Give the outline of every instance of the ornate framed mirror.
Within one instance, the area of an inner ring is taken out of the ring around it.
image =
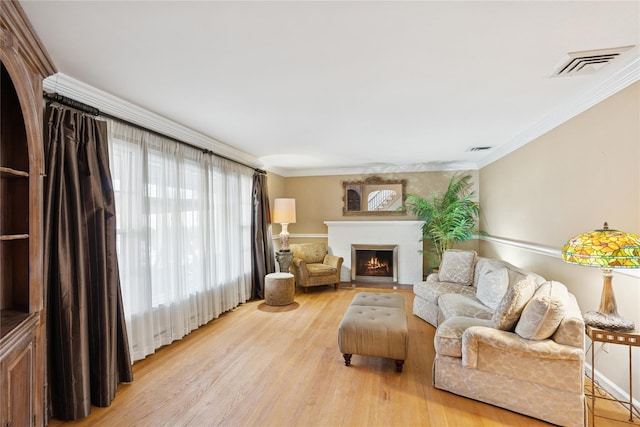
[[[406,180],[385,180],[381,178],[373,176],[369,177],[362,181],[349,181],[343,182],[344,196],[344,202],[343,215],[405,215]]]

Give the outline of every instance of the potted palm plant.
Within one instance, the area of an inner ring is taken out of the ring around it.
[[[439,265],[444,251],[453,247],[454,243],[460,243],[472,239],[475,231],[479,212],[479,204],[475,199],[475,194],[471,189],[471,175],[463,175],[455,174],[450,180],[446,192],[441,194],[435,190],[428,198],[413,194],[407,194],[406,205],[408,212],[414,215],[420,220],[424,221],[422,228],[422,241],[428,241],[430,250],[435,256],[435,266]]]

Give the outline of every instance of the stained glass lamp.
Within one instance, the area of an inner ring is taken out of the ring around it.
[[[603,275],[603,288],[598,312],[588,312],[583,314],[585,323],[598,328],[612,330],[631,330],[635,328],[634,322],[621,318],[618,313],[612,286],[612,268],[640,268],[640,236],[616,230],[610,230],[606,222],[602,229],[581,234],[570,239],[562,250],[562,257],[565,262],[576,264],[601,268]]]

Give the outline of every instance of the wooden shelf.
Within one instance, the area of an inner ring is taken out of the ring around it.
[[[43,238],[42,233],[43,179],[38,179],[44,170],[42,81],[45,77],[55,74],[56,70],[33,30],[19,2],[0,0],[0,43],[2,50],[0,65],[0,168],[0,397],[0,426],[23,426],[44,427],[46,423],[45,372],[46,360],[44,340],[46,333],[45,325],[42,253]]]
[[[29,173],[24,171],[18,170],[12,168],[0,166],[0,176],[4,178],[14,178],[29,177]]]
[[[24,240],[29,238],[29,234],[11,234],[7,235],[0,235],[0,241],[7,241],[20,240]]]
[[[0,339],[4,338],[9,332],[13,330],[29,316],[29,313],[6,309],[2,309],[4,310],[0,310]]]

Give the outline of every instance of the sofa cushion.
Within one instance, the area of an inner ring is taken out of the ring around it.
[[[478,277],[476,297],[485,305],[490,308],[495,310],[506,292],[509,284],[509,275],[506,267],[495,269],[485,269]]]
[[[472,318],[487,319],[492,319],[493,310],[485,306],[476,297],[452,293],[441,295],[438,299],[438,306],[445,320],[446,319],[459,316]]]
[[[513,330],[526,304],[531,298],[535,292],[537,286],[535,277],[529,275],[522,278],[508,287],[507,291],[495,311],[492,318],[494,328],[507,331]]]
[[[477,286],[481,274],[501,268],[509,266],[508,264],[501,260],[479,257],[477,257],[474,275],[474,286]]]
[[[566,313],[556,331],[552,337],[553,340],[559,344],[572,346],[580,348],[584,348],[584,342],[585,338],[584,329],[585,328],[582,313],[574,295],[570,293],[568,295],[568,302],[566,308]]]
[[[452,250],[446,250],[443,254],[439,269],[439,280],[447,282],[470,285],[473,282],[476,257],[477,256],[475,251]]]
[[[453,317],[448,319],[438,326],[434,341],[435,350],[438,355],[442,355],[462,358],[462,336],[466,329],[472,326],[482,326],[491,327],[491,319],[480,319],[468,317]]]
[[[557,329],[565,315],[565,309],[568,299],[568,292],[565,286],[560,282],[549,281],[544,283],[538,288],[533,296],[527,303],[516,326],[515,331],[522,338],[534,340],[542,340],[551,337]]]
[[[439,296],[450,293],[457,293],[462,295],[473,296],[475,295],[475,288],[465,285],[447,282],[436,281],[437,275],[433,274],[429,276],[427,281],[416,284],[413,287],[414,294],[420,297],[429,303],[437,305]]]

